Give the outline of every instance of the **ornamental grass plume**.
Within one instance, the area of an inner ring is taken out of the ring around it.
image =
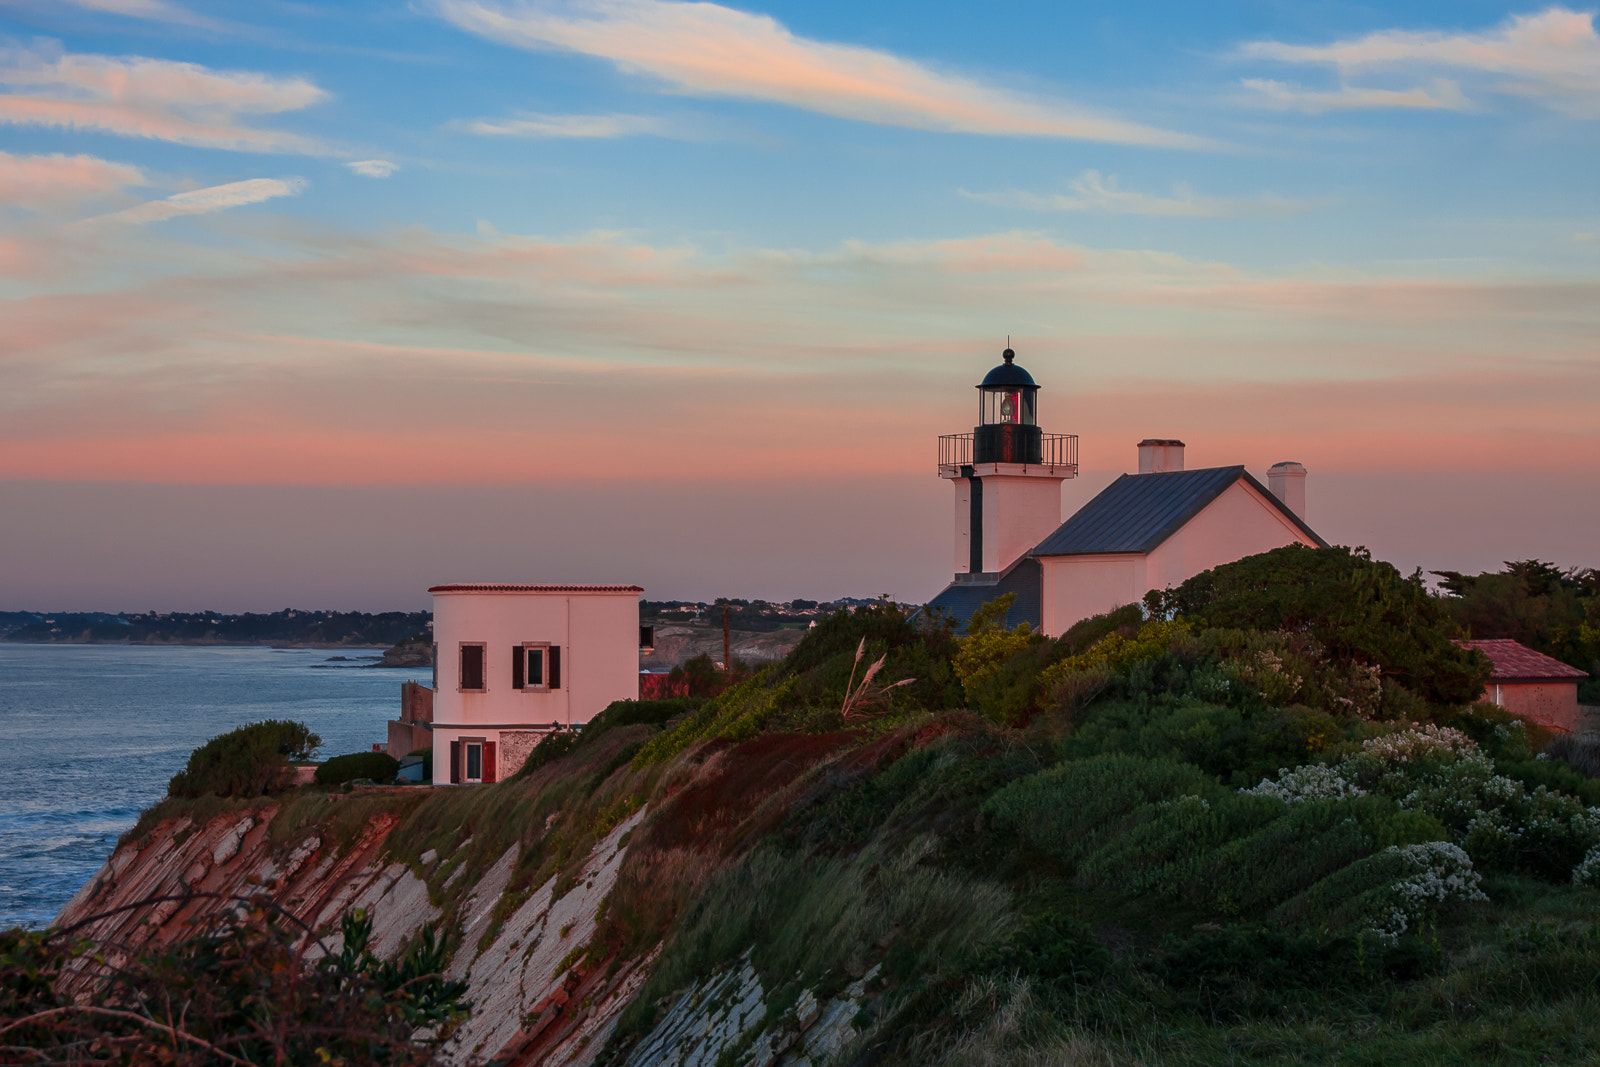
[[[911,684],[915,681],[915,677],[908,677],[876,689],[870,688],[872,680],[882,669],[887,657],[887,651],[868,667],[859,685],[855,684],[855,673],[863,657],[865,648],[865,639],[863,635],[856,652],[849,681],[846,688],[846,694],[841,709],[841,717],[848,718],[854,713],[859,713],[865,707],[881,700],[893,689]]]

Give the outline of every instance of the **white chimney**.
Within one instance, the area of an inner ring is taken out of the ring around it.
[[[1299,462],[1285,461],[1273,465],[1268,472],[1268,489],[1299,518],[1305,521],[1305,482],[1307,471]]]
[[[1145,439],[1138,444],[1139,474],[1144,474],[1182,471],[1184,467],[1184,441],[1173,439]]]

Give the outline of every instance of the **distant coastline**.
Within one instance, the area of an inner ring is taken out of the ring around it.
[[[224,646],[331,649],[388,648],[426,634],[431,624],[431,612],[398,612],[374,613],[286,610],[274,613],[167,612],[126,613],[78,612],[0,612],[0,640],[12,643],[45,644],[104,644],[166,646]]]

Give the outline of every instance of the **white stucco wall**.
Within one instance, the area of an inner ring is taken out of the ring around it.
[[[438,651],[437,684],[434,707],[434,745],[436,766],[446,769],[451,739],[472,738],[498,742],[499,731],[584,723],[615,700],[638,697],[639,595],[637,587],[613,587],[561,589],[507,586],[491,590],[434,591],[434,635]],[[561,648],[560,688],[547,691],[513,689],[513,652],[525,643],[544,643]],[[460,648],[465,642],[485,645],[484,692],[462,692],[459,684]],[[446,773],[435,773],[436,781],[448,780]]]
[[[1140,600],[1151,589],[1170,588],[1210,568],[1293,543],[1316,545],[1262,494],[1243,480],[1234,483],[1149,555],[1127,554],[1088,556],[1040,557],[1043,574],[1042,624],[1046,633],[1057,637],[1079,620]]]
[[[985,572],[999,572],[1030,551],[1061,524],[1061,478],[1045,476],[988,476],[983,478],[984,539],[983,562]]]

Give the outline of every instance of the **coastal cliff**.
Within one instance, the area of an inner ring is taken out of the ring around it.
[[[885,604],[832,617],[783,660],[707,699],[617,702],[579,732],[551,735],[507,782],[446,788],[304,786],[271,798],[169,800],[150,810],[58,920],[110,958],[187,937],[246,898],[269,899],[319,952],[339,953],[342,915],[366,912],[372,949],[389,960],[440,938],[445,976],[466,983],[467,1014],[432,1056],[444,1065],[629,1067],[980,1067],[1002,1064],[1593,1062],[1600,1053],[1600,926],[1594,921],[1600,862],[1600,745],[1554,735],[1489,704],[1471,704],[1485,669],[1429,617],[1425,590],[1392,583],[1384,600],[1340,580],[1331,592],[1351,601],[1295,631],[1243,629],[1219,609],[1178,621],[1126,608],[1054,639],[993,624],[960,638]],[[1284,596],[1300,597],[1310,553],[1285,562]],[[1359,635],[1376,663],[1333,652],[1340,636]]]
[[[372,921],[371,948],[379,957],[396,958],[425,928],[444,932],[451,955],[447,976],[467,982],[471,1013],[438,1053],[444,1064],[595,1064],[659,954],[662,928],[634,923],[641,914],[670,923],[676,892],[709,876],[756,809],[847,739],[840,737],[772,747],[754,763],[729,761],[725,743],[664,769],[636,773],[626,761],[650,729],[620,728],[580,751],[499,785],[438,791],[401,788],[325,792],[309,787],[273,799],[168,801],[151,810],[55,920],[96,943],[114,966],[132,953],[185,938],[239,899],[265,896],[319,942],[307,955],[338,951],[340,917],[360,908]],[[683,1064],[685,1030],[712,1062],[764,1016],[761,984],[747,964],[730,976],[714,973],[707,989],[689,988],[656,1034],[648,1027],[625,1063]],[[772,1031],[768,1044],[787,1047],[806,1028],[838,1048],[852,1035],[845,998],[831,997]],[[735,983],[745,1013],[730,1015],[715,991]]]

